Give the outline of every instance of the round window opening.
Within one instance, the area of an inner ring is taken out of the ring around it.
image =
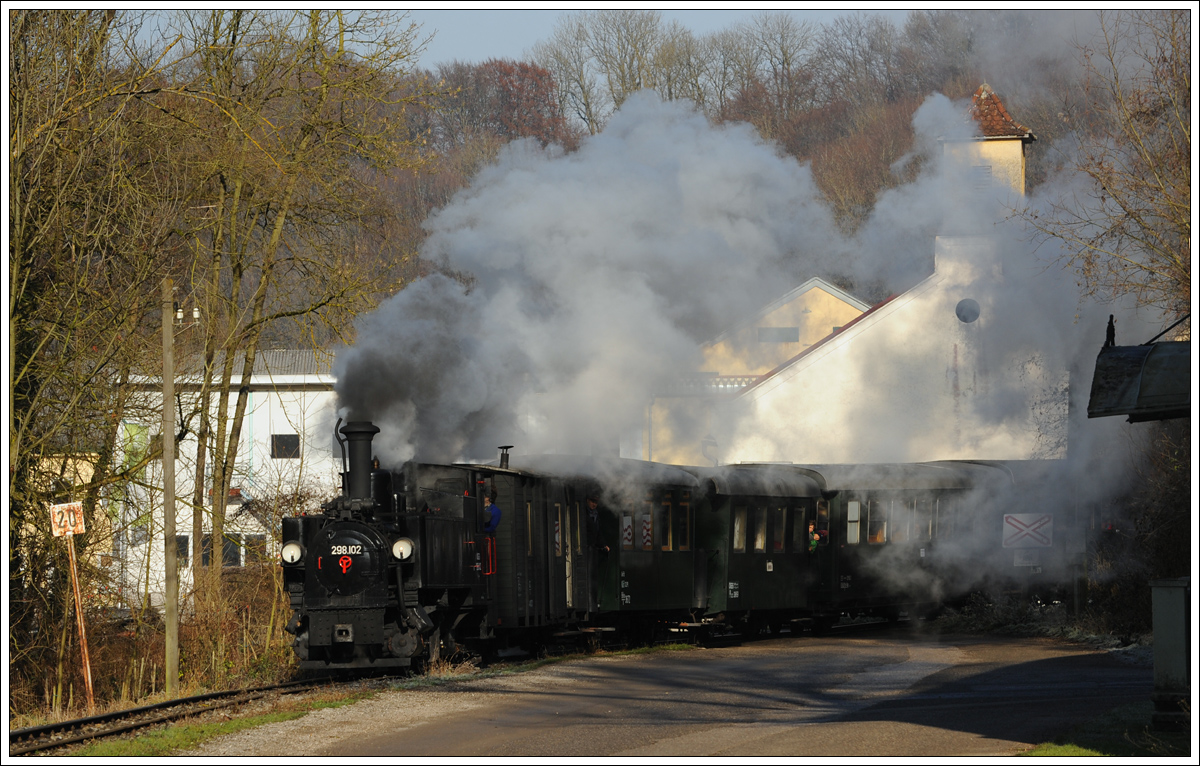
[[[980,314],[980,305],[973,299],[967,298],[960,301],[957,305],[955,311],[959,320],[965,323],[971,323],[977,320]]]

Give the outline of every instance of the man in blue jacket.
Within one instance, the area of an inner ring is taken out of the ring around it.
[[[492,502],[492,493],[489,492],[484,495],[484,508],[483,512],[484,524],[483,532],[487,534],[494,534],[500,522],[502,513],[500,508]]]

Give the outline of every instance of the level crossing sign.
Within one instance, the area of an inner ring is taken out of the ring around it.
[[[1004,521],[1002,544],[1002,548],[1039,548],[1052,546],[1053,518],[1052,514],[1005,514]]]

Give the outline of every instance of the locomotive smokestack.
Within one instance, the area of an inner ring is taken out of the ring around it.
[[[506,470],[509,466],[509,456],[508,452],[512,447],[514,445],[506,445],[498,447],[501,452],[499,460],[499,467]]]
[[[352,499],[366,499],[371,497],[372,448],[373,436],[381,430],[368,421],[358,421],[348,423],[340,429],[348,442],[349,463],[348,478],[346,489],[347,496]]]

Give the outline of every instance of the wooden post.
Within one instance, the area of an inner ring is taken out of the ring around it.
[[[89,714],[94,710],[94,695],[90,667],[90,659],[85,625],[84,610],[77,574],[77,566],[73,541],[74,533],[84,533],[85,527],[81,502],[53,505],[50,508],[53,536],[65,536],[68,550],[71,579],[74,597],[78,631],[80,636],[81,660],[84,675],[87,700],[87,707]]]
[[[162,459],[164,486],[164,541],[165,577],[164,611],[165,625],[165,691],[169,699],[178,696],[178,661],[179,657],[178,636],[179,627],[177,549],[175,530],[176,519],[175,476],[174,368],[173,359],[174,308],[172,279],[166,278],[162,284],[163,364]]]

